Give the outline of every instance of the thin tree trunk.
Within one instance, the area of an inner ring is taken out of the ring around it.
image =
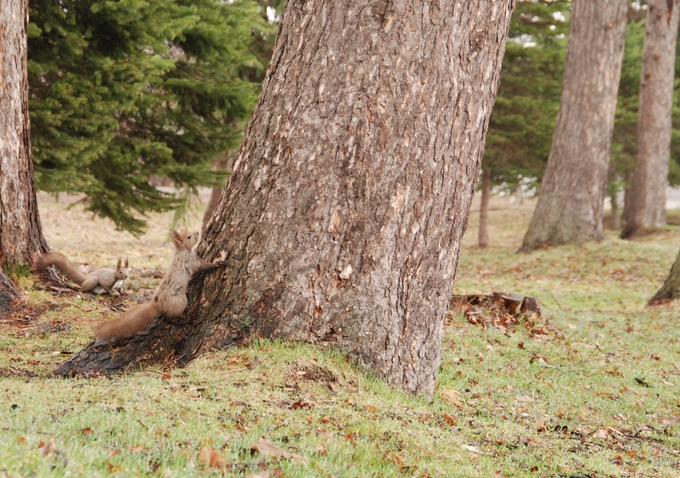
[[[241,343],[252,337],[275,337],[338,346],[358,362],[409,391],[432,394],[439,362],[444,316],[450,298],[461,238],[467,225],[470,203],[477,183],[488,122],[495,97],[513,0],[481,0],[376,2],[372,0],[292,0],[287,3],[270,68],[229,183],[207,230],[201,250],[208,259],[224,256],[228,267],[192,282],[184,327],[159,320],[149,333],[107,346],[97,343],[70,359],[57,373],[96,373],[174,357],[181,365],[207,349]]]
[[[47,245],[42,234],[33,179],[33,168],[31,151],[30,126],[28,111],[27,48],[28,0],[0,0],[0,265],[16,266],[20,264],[33,263],[39,254],[47,250]]]
[[[207,225],[219,203],[224,187],[214,187],[212,189],[210,198],[202,222],[202,231],[205,231]],[[232,159],[233,153],[226,151],[222,159],[219,159],[215,164],[215,169],[222,170],[231,168]]]
[[[630,212],[632,200],[631,188],[632,178],[633,173],[629,170],[627,170],[624,175],[624,199],[623,210],[621,216],[621,221],[624,228],[627,223]]]
[[[669,275],[662,286],[650,300],[648,304],[649,306],[653,305],[657,305],[680,298],[680,253],[679,253],[670,271]]]
[[[612,230],[620,230],[621,226],[620,215],[620,210],[618,198],[618,191],[613,191],[610,196],[611,208],[611,218],[612,216],[611,225]]]
[[[481,196],[480,209],[480,217],[478,237],[478,244],[480,248],[484,248],[488,246],[488,215],[489,203],[491,192],[491,178],[490,171],[482,169],[482,180]]]
[[[555,245],[602,239],[604,235],[602,221],[602,208],[607,178],[609,157],[623,53],[626,25],[627,0],[574,0],[573,4],[561,100],[552,146],[537,205],[521,249],[526,252],[545,245]]]
[[[654,227],[666,225],[666,189],[668,178],[672,124],[671,120],[673,97],[677,34],[680,15],[680,0],[649,0],[644,47],[642,57],[642,67],[639,96],[637,154],[631,188],[631,205],[625,226],[621,234],[621,238],[630,238],[644,234]]]
[[[621,225],[620,216],[620,206],[618,198],[619,189],[618,182],[618,177],[614,165],[610,161],[608,172],[608,187],[611,209],[611,228],[614,230],[620,230]]]

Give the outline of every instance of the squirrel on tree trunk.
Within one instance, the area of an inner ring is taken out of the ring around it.
[[[175,246],[174,255],[161,283],[156,290],[151,301],[140,305],[126,312],[116,319],[99,323],[95,326],[94,334],[97,339],[102,340],[129,337],[143,331],[161,314],[167,317],[176,317],[182,314],[188,303],[186,291],[189,280],[196,272],[207,271],[223,266],[223,262],[210,263],[199,258],[193,247],[199,240],[199,232],[181,233],[172,230],[172,239]]]
[[[121,267],[122,259],[119,258],[116,269],[105,268],[101,268],[87,274],[83,273],[80,269],[63,254],[56,252],[50,252],[42,255],[37,264],[38,270],[43,270],[50,266],[54,266],[69,279],[80,286],[83,292],[101,293],[105,291],[112,295],[116,289],[120,294],[124,283],[129,276],[130,271],[127,258],[125,262],[125,267]]]

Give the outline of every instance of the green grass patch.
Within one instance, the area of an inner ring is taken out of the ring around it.
[[[0,327],[0,476],[213,476],[357,477],[372,476],[551,477],[586,476],[609,477],[680,477],[680,343],[679,305],[650,308],[643,306],[662,283],[680,245],[673,228],[633,241],[620,241],[612,231],[604,242],[542,250],[531,254],[516,254],[531,211],[501,202],[491,214],[491,246],[483,251],[474,245],[476,218],[474,213],[462,248],[455,293],[515,292],[539,297],[552,330],[546,335],[532,335],[522,324],[506,330],[471,325],[463,315],[448,316],[437,388],[433,399],[409,396],[358,369],[340,353],[308,345],[262,341],[243,348],[207,353],[183,369],[166,370],[156,367],[131,374],[91,379],[63,379],[50,376],[52,369],[91,340],[90,324],[116,313],[127,299],[43,290],[28,277],[21,280],[29,310]],[[154,277],[139,279],[130,294],[153,286]],[[263,451],[252,449],[264,436],[274,448]]]

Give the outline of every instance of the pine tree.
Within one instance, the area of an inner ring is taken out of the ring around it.
[[[86,194],[88,209],[113,221],[118,226],[139,235],[146,224],[138,215],[151,211],[164,211],[178,206],[182,195],[160,192],[147,181],[153,173],[171,179],[179,190],[194,191],[198,186],[222,183],[224,175],[211,169],[217,154],[238,145],[243,127],[257,98],[259,83],[251,81],[264,66],[251,47],[257,36],[268,29],[256,2],[241,0],[229,3],[216,0],[124,0],[117,2],[98,0],[64,0],[58,3],[37,0],[31,3],[29,34],[29,60],[30,104],[37,188],[51,192],[76,192]]]
[[[520,188],[535,188],[540,181],[550,152],[552,135],[559,106],[563,68],[570,10],[570,2],[560,0],[551,2],[519,2],[513,15],[510,31],[510,39],[507,43],[498,95],[490,121],[483,161],[484,175],[490,177],[493,184],[510,191]],[[480,231],[486,229],[487,211],[480,211]],[[480,246],[484,247],[489,239],[485,232],[480,232]],[[488,197],[482,197],[482,207],[488,206]],[[482,195],[488,194],[489,189],[483,190]]]

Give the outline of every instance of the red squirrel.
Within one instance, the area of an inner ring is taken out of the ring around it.
[[[116,319],[101,322],[94,327],[94,334],[96,338],[102,340],[129,337],[143,331],[161,314],[167,317],[176,317],[182,314],[188,303],[186,296],[186,289],[189,281],[195,272],[208,271],[225,265],[221,262],[211,263],[200,259],[192,247],[198,242],[199,232],[179,233],[172,230],[172,239],[175,246],[175,251],[170,264],[162,281],[155,291],[151,301],[140,305],[126,312]]]
[[[37,264],[38,270],[43,270],[48,267],[54,266],[69,279],[80,286],[81,290],[85,292],[100,293],[105,291],[112,295],[114,289],[120,293],[125,281],[129,276],[130,271],[127,258],[125,262],[125,268],[121,267],[122,260],[119,258],[116,269],[101,268],[87,274],[83,273],[77,266],[61,253],[55,252],[51,252],[42,255]]]

